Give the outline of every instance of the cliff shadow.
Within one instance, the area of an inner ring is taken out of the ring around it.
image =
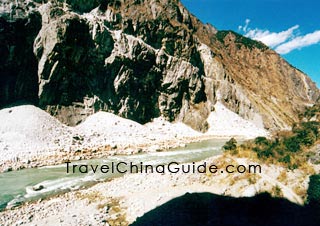
[[[285,199],[273,198],[267,193],[260,194],[254,197],[236,198],[216,195],[209,193],[196,193],[190,194],[188,193],[180,197],[174,199],[152,210],[136,220],[131,226],[142,226],[146,225],[161,226],[184,226],[188,225],[197,226],[246,226],[315,226],[320,224],[320,208],[308,206],[302,206],[292,203]]]

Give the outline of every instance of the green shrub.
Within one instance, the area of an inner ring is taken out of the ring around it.
[[[301,143],[302,144],[309,147],[313,145],[315,142],[317,138],[315,134],[313,132],[309,131],[306,130],[303,137],[301,137],[298,135],[299,138]]]
[[[287,167],[291,170],[294,170],[299,168],[298,164],[294,163],[295,164],[291,164]]]
[[[319,122],[315,121],[311,121],[309,122],[302,122],[302,124],[301,124],[304,130],[310,131],[310,132],[312,131],[316,136],[317,138],[319,135],[319,130],[320,126]]]
[[[288,131],[283,133],[278,133],[273,139],[269,139],[265,137],[257,137],[252,141],[245,142],[241,145],[242,149],[252,150],[256,153],[258,158],[264,159],[268,159],[268,162],[275,162],[275,161],[283,163],[290,169],[295,169],[309,158],[308,155],[307,149],[319,141],[320,135],[319,128],[320,130],[320,122],[315,120],[317,120],[320,118],[320,104],[307,110],[305,114],[300,117],[301,121],[293,124],[292,131]],[[224,147],[225,150],[231,150],[236,148],[236,143],[229,140]],[[219,38],[224,37],[227,33],[226,32],[218,34]],[[293,157],[293,152],[295,154]],[[312,117],[312,121],[310,121]]]
[[[317,115],[318,112],[319,114],[320,110],[320,105],[318,104],[313,105],[315,106],[309,107],[307,108],[304,113],[303,116],[309,120],[313,117]]]
[[[297,152],[299,151],[301,147],[300,146],[299,138],[295,136],[291,137],[285,138],[283,142],[288,151],[293,152]]]
[[[237,142],[235,138],[232,138],[228,141],[227,141],[223,147],[224,150],[235,150],[237,147]]]
[[[255,144],[258,145],[269,145],[270,144],[268,139],[265,137],[256,137],[254,141]]]
[[[307,202],[311,205],[315,205],[320,206],[320,174],[316,174],[318,175],[314,175],[310,176],[309,186],[307,192]]]
[[[282,162],[286,164],[290,164],[291,163],[291,159],[290,155],[287,154],[287,155],[279,159],[279,162]]]
[[[275,156],[274,155],[273,151],[271,150],[273,149],[265,149],[267,150],[262,150],[259,154],[258,152],[258,157],[261,158],[267,158]]]

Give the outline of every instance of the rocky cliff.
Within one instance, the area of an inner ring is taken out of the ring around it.
[[[215,103],[219,101],[244,118],[253,121],[256,125],[270,129],[285,129],[298,119],[298,112],[306,106],[312,104],[319,98],[319,91],[311,80],[304,74],[290,65],[272,50],[260,43],[241,36],[231,31],[218,31],[210,25],[202,23],[187,11],[185,7],[177,0],[95,0],[89,1],[79,0],[53,1],[27,0],[5,0],[1,2],[0,15],[0,87],[0,108],[19,101],[34,103],[45,109],[61,121],[71,125],[77,124],[91,114],[99,110],[104,110],[143,123],[150,121],[156,117],[163,116],[171,121],[182,121],[199,131],[205,131],[208,125],[206,121]]]

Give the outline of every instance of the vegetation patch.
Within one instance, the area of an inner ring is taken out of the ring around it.
[[[310,177],[309,187],[307,192],[308,196],[307,201],[310,205],[314,205],[320,208],[320,174],[316,174],[311,176]]]
[[[243,45],[250,49],[257,48],[261,50],[265,50],[269,49],[266,45],[259,41],[256,41],[241,35],[233,31],[229,30],[221,30],[223,31],[218,31],[216,35],[217,40],[221,42],[221,43],[225,43],[224,42],[225,37],[229,34],[231,34],[235,36],[235,44],[239,47],[241,47]]]
[[[320,175],[316,173],[314,166],[308,162],[317,163],[313,159],[317,157],[317,147],[320,143],[320,119],[319,115],[320,109],[319,105],[315,105],[315,106],[307,108],[305,112],[300,115],[300,122],[293,125],[291,131],[279,132],[271,138],[261,137],[257,137],[254,139],[238,145],[236,140],[233,138],[226,142],[224,146],[225,154],[230,155],[228,154],[241,158],[247,158],[256,162],[260,162],[266,164],[272,164],[284,167],[277,177],[278,181],[286,186],[290,186],[296,194],[307,201],[311,205],[315,205],[320,208]],[[281,187],[274,186],[271,191],[273,195],[278,197],[282,195]],[[310,175],[309,189],[307,190],[304,184],[304,178],[309,177]],[[293,180],[292,173],[296,175]],[[301,177],[300,179],[296,178],[299,174]],[[292,171],[296,169],[300,171]],[[254,183],[254,181],[250,181],[249,182]]]
[[[292,131],[280,133],[269,139],[265,137],[258,137],[253,140],[244,143],[239,146],[234,138],[230,139],[223,147],[225,151],[229,152],[234,155],[237,155],[241,157],[248,157],[248,152],[251,152],[250,157],[254,159],[255,158],[267,163],[280,164],[290,169],[303,168],[312,174],[312,169],[306,165],[310,156],[313,154],[309,152],[310,147],[311,147],[320,141],[320,135],[319,131],[320,127],[320,122],[315,117],[320,109],[317,105],[307,109],[300,122],[293,125]]]

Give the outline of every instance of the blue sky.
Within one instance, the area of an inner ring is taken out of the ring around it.
[[[202,22],[211,24],[219,30],[233,30],[250,38],[260,40],[275,50],[291,64],[309,75],[317,84],[320,88],[320,0],[252,0],[182,0],[182,2],[188,9],[193,14],[199,18]]]

